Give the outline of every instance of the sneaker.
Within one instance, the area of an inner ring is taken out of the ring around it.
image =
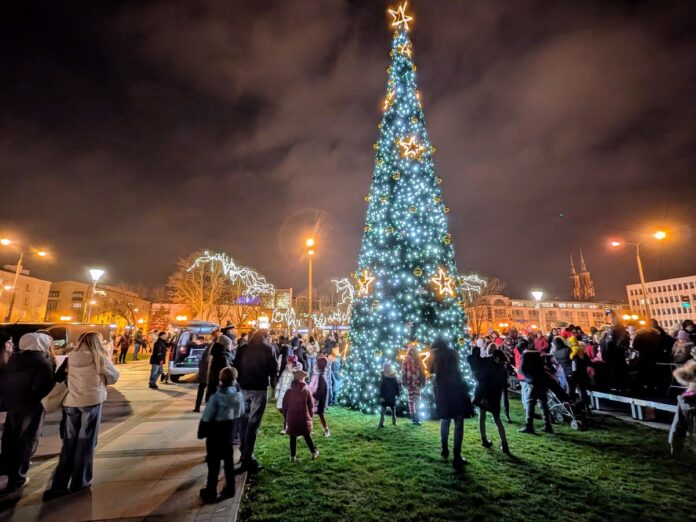
[[[5,494],[14,492],[22,489],[29,483],[30,479],[27,475],[23,480],[12,482],[8,482],[5,488],[0,493],[1,494]]]
[[[195,413],[200,413],[201,409],[200,411],[200,408],[194,408],[193,411]]]
[[[506,422],[510,424],[513,422],[510,416],[508,414],[506,417]]]
[[[286,435],[286,430],[284,429],[280,431],[281,436],[282,435]]]
[[[326,438],[330,437],[330,431],[327,429],[328,430],[324,431],[323,436]]]
[[[291,462],[296,462],[297,460],[296,456],[291,456],[290,459]]]
[[[508,446],[506,445],[501,445],[500,448],[502,452],[508,456],[512,457],[512,455]]]
[[[441,452],[441,456],[445,461],[447,460],[449,456],[449,452],[448,448],[444,447]]]
[[[150,384],[149,387],[151,389],[158,389],[158,386],[155,384]]]
[[[452,462],[452,467],[457,471],[462,471],[467,463],[466,460],[461,457],[455,457]]]
[[[535,434],[535,431],[533,425],[529,425],[529,424],[519,429],[518,432],[521,433],[531,434]]]
[[[490,440],[486,439],[483,439],[482,442],[482,446],[485,448],[490,448],[494,445],[493,444]]]
[[[317,460],[317,459],[320,455],[320,453],[318,449],[312,453],[312,460]]]

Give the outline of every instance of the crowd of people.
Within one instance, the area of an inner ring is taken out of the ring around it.
[[[671,372],[662,371],[677,366],[674,377],[683,387],[669,440],[674,448],[681,449],[686,433],[696,428],[696,326],[690,320],[667,332],[655,321],[648,327],[626,326],[612,317],[606,326],[586,332],[574,325],[548,332],[511,330],[473,337],[466,356],[477,386],[471,391],[459,365],[460,352],[439,338],[431,345],[425,365],[418,344],[409,344],[399,369],[392,361],[384,364],[377,394],[380,406],[379,428],[384,428],[387,413],[396,426],[399,401],[404,394],[410,419],[415,426],[422,424],[417,408],[427,381],[432,378],[436,418],[440,420],[441,457],[448,462],[450,454],[450,431],[453,424],[452,465],[458,471],[466,465],[462,450],[464,420],[474,416],[474,407],[478,407],[481,444],[485,449],[494,446],[487,436],[486,421],[490,414],[498,433],[501,451],[512,457],[502,417],[511,423],[508,391],[519,386],[526,418],[521,433],[535,433],[536,406],[540,404],[545,433],[554,432],[547,399],[549,391],[565,403],[576,405],[590,415],[589,389],[603,388],[626,392],[652,394],[670,384]],[[199,382],[194,407],[196,413],[206,404],[199,423],[198,437],[206,440],[207,484],[199,493],[204,502],[215,502],[235,495],[234,445],[241,447],[241,469],[253,473],[263,468],[254,455],[257,438],[269,398],[284,418],[282,434],[288,436],[291,462],[297,459],[297,438],[303,438],[314,460],[321,454],[312,436],[314,416],[318,417],[324,437],[331,437],[326,408],[336,403],[341,385],[340,339],[334,334],[324,339],[278,336],[263,330],[237,336],[230,322],[206,337],[196,336],[189,342],[202,351],[198,367]],[[61,364],[57,365],[51,336],[41,331],[23,335],[16,348],[9,338],[0,346],[0,411],[7,411],[0,456],[0,474],[8,477],[7,491],[19,490],[28,482],[27,472],[40,435],[46,401],[55,400],[62,408],[60,432],[63,443],[58,464],[43,498],[50,499],[89,487],[106,387],[116,382],[120,376],[98,332],[86,332]],[[138,351],[150,348],[150,389],[166,376],[165,364],[175,338],[162,330],[146,340],[140,330],[132,337],[125,334],[116,342],[119,362],[126,363],[123,351],[133,343]],[[221,464],[224,468],[225,486],[218,493],[218,480]]]

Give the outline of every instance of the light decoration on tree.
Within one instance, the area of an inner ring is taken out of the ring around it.
[[[476,274],[470,274],[466,275],[459,276],[459,285],[461,293],[475,293],[480,294],[487,285],[487,281]]]
[[[458,295],[458,272],[440,188],[441,179],[436,175],[433,158],[434,148],[430,142],[418,92],[409,31],[413,18],[407,11],[407,1],[395,8],[389,10],[394,29],[386,93],[394,96],[382,114],[375,151],[375,160],[361,249],[355,274],[357,282],[351,317],[350,350],[346,358],[340,403],[370,413],[378,412],[378,387],[382,368],[385,361],[400,366],[399,353],[411,342],[417,342],[425,358],[433,341],[440,337],[460,352],[460,369],[471,383],[471,374],[466,362],[465,314]],[[424,390],[419,408],[423,419],[430,415],[433,406],[432,387],[429,383]],[[440,288],[430,280],[441,271],[444,277]]]
[[[335,325],[348,325],[350,322],[352,311],[353,302],[355,294],[355,289],[348,278],[346,278],[332,280],[336,292],[340,297],[340,301],[332,312],[327,315],[323,313],[317,314],[313,314],[313,321],[316,327],[323,329],[328,329]]]
[[[358,289],[358,296],[368,296],[370,293],[370,287],[375,280],[375,277],[371,275],[368,269],[364,269],[362,273],[362,277],[357,279]]]
[[[200,265],[210,263],[212,268],[213,263],[219,263],[224,274],[229,278],[232,283],[236,283],[240,280],[243,287],[242,295],[252,297],[256,297],[264,295],[269,296],[275,295],[275,290],[274,286],[255,270],[247,267],[237,265],[232,258],[223,253],[215,254],[211,254],[206,250],[203,256],[198,257],[187,271],[191,271]]]
[[[438,295],[441,297],[455,297],[454,283],[454,279],[446,274],[442,268],[439,268],[438,275],[431,278],[431,280],[434,284],[438,286]]]
[[[294,308],[280,309],[282,308],[275,308],[272,313],[271,322],[274,324],[286,324],[290,330],[294,330],[298,326],[298,322],[296,313]]]

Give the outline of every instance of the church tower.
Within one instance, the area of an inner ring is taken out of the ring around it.
[[[593,282],[589,271],[586,266],[582,251],[580,251],[580,271],[578,276],[579,278],[579,295],[581,300],[590,301],[594,301],[596,296]]]
[[[571,272],[570,276],[571,282],[572,300],[580,300],[581,296],[580,277],[576,271],[574,264],[572,253],[570,255],[570,264]]]

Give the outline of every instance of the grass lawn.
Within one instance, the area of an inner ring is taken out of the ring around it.
[[[666,433],[604,416],[593,416],[593,425],[583,432],[575,432],[566,426],[556,426],[556,434],[531,436],[517,433],[522,421],[521,407],[513,400],[513,425],[506,425],[512,451],[519,459],[513,463],[500,452],[494,424],[489,423],[487,435],[495,441],[495,451],[482,448],[478,434],[478,419],[465,421],[464,456],[470,461],[465,472],[457,474],[439,458],[439,425],[433,421],[414,428],[407,419],[399,419],[399,425],[377,430],[378,418],[340,408],[331,408],[327,416],[332,436],[328,439],[322,438],[319,422],[315,417],[315,440],[321,452],[319,459],[313,462],[303,440],[298,439],[298,462],[290,463],[288,438],[280,435],[283,419],[275,409],[269,407],[257,445],[257,456],[266,469],[250,481],[240,510],[240,520],[322,521],[422,520],[602,520],[694,520],[692,489],[696,475],[696,459],[689,457],[678,462],[668,458]]]

